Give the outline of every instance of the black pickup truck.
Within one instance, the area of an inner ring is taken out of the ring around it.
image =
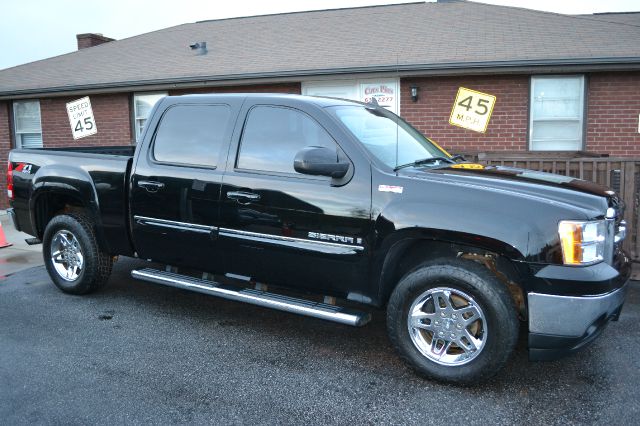
[[[631,263],[620,247],[625,233],[622,203],[613,191],[578,179],[520,169],[472,164],[449,154],[401,119],[378,106],[342,100],[288,95],[237,94],[166,97],[156,105],[146,125],[142,142],[136,147],[100,149],[23,149],[10,152],[7,179],[14,227],[33,236],[32,242],[42,242],[46,267],[54,284],[67,293],[85,294],[105,286],[117,255],[137,257],[167,266],[131,271],[134,278],[355,326],[367,324],[371,309],[386,308],[388,334],[394,347],[413,368],[429,378],[458,383],[476,382],[497,373],[512,353],[522,326],[528,331],[529,356],[536,361],[550,359],[577,350],[597,337],[609,320],[617,320],[625,299]]]

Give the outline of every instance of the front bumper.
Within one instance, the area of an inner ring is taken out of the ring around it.
[[[624,303],[628,288],[628,283],[621,288],[603,295],[582,297],[549,295],[534,293],[529,293],[529,359],[542,361],[555,359],[576,351],[584,347],[598,337],[610,320],[617,321]]]
[[[582,268],[555,266],[546,267],[535,275],[538,280],[542,279],[537,288],[528,291],[529,357],[533,360],[550,360],[558,358],[583,348],[597,337],[611,320],[617,321],[626,297],[631,269],[629,260],[623,252],[618,252],[613,265],[603,263]]]

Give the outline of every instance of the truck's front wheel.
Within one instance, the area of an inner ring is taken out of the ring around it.
[[[462,383],[471,383],[483,380],[493,375],[503,366],[517,342],[519,324],[510,294],[504,285],[484,267],[471,261],[458,259],[442,259],[426,263],[409,273],[402,279],[392,294],[387,311],[387,325],[390,338],[398,352],[416,370],[427,377],[447,382]]]
[[[78,214],[67,214],[54,217],[48,224],[44,232],[43,245],[43,254],[45,265],[50,276],[55,285],[64,292],[74,294],[86,294],[105,286],[111,272],[113,262],[111,257],[101,250],[97,242],[94,229],[90,222],[85,216]]]

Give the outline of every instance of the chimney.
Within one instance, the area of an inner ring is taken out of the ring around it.
[[[77,46],[78,50],[79,50],[95,46],[115,40],[112,38],[106,37],[101,34],[97,33],[85,33],[76,35],[77,41]]]

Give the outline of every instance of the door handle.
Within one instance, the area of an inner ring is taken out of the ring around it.
[[[239,191],[229,191],[226,195],[228,199],[237,200],[237,201],[244,200],[252,202],[252,201],[256,201],[260,200],[261,196],[258,194],[253,193],[249,192]]]
[[[164,188],[165,184],[161,182],[151,181],[146,181],[142,180],[137,182],[137,186],[143,188],[149,192],[154,193],[158,191],[159,190]]]

